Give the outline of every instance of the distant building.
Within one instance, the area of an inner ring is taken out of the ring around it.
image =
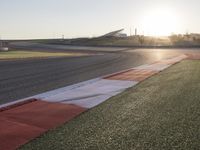
[[[4,40],[0,40],[0,51],[8,51],[9,50],[8,45],[8,43],[3,41]]]
[[[103,37],[127,37],[127,34],[121,32],[125,30],[123,29],[121,29],[116,31],[110,32],[102,36]]]

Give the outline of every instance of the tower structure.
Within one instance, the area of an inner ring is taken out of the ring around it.
[[[135,28],[135,36],[137,36],[137,28]]]

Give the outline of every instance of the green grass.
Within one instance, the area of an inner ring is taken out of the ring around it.
[[[69,57],[76,56],[80,56],[83,54],[71,53],[61,53],[57,52],[59,53],[45,52],[39,52],[23,51],[9,51],[7,52],[0,52],[0,60],[11,59],[18,59],[33,58],[39,58],[54,57]]]
[[[86,149],[91,150],[104,149],[108,150],[131,149],[186,149],[200,149],[200,85],[200,61],[184,61],[160,73],[143,82],[137,86],[129,89],[123,93],[110,99],[97,107],[92,109],[60,127],[49,132],[21,147],[21,149],[28,150],[34,149],[51,150],[59,149],[68,150],[74,149],[79,150]]]

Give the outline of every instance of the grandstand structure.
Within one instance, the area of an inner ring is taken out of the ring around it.
[[[127,37],[127,34],[121,32],[125,31],[123,30],[125,29],[121,29],[119,30],[113,31],[106,34],[100,37]]]

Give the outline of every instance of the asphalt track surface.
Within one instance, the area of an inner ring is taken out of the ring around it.
[[[82,51],[80,46],[77,51],[66,46],[58,47],[53,46],[52,49],[48,44],[47,48],[46,46],[37,44],[39,45],[24,46],[16,47],[24,50],[45,51],[62,51],[84,52],[88,53],[97,54],[97,55],[86,56],[82,57],[62,58],[33,59],[24,60],[6,61],[0,61],[0,104],[5,104],[5,103],[31,96],[44,92],[76,83],[94,78],[112,73],[133,67],[145,64],[154,62],[161,59],[168,58],[179,55],[183,53],[191,53],[198,52],[198,49],[194,50],[182,50],[172,49],[168,50],[162,49],[157,50],[153,49],[142,49],[138,50],[122,48],[112,48],[111,50],[104,48],[98,48],[96,51],[95,48],[89,48],[83,47],[83,51]]]

